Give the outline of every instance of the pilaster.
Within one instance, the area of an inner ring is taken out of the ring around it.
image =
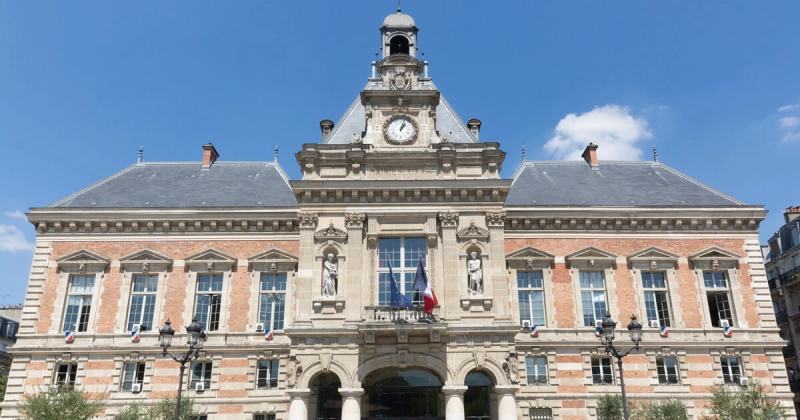
[[[462,272],[453,266],[459,263],[457,240],[458,213],[454,212],[440,212],[439,217],[442,236],[442,264],[444,268],[443,279],[444,277],[444,287],[441,288],[442,296],[439,301],[444,303],[444,310],[440,317],[447,320],[453,320],[459,318],[459,298],[463,286],[460,282],[459,273]]]
[[[339,286],[342,290],[347,304],[345,309],[346,313],[346,323],[360,323],[361,319],[361,312],[366,303],[362,298],[365,285],[363,280],[370,277],[362,275],[362,254],[364,234],[364,221],[367,219],[365,213],[347,213],[345,216],[345,223],[348,235],[347,244],[347,262],[349,279],[339,279]]]
[[[297,286],[296,317],[295,324],[310,324],[310,316],[312,312],[312,302],[314,290],[313,265],[315,261],[314,248],[314,235],[318,220],[318,213],[302,212],[298,214],[300,235],[300,252],[298,265]]]
[[[486,212],[486,222],[490,234],[489,239],[489,251],[490,255],[486,265],[488,265],[488,270],[489,280],[492,285],[492,289],[491,293],[495,300],[494,304],[495,320],[510,320],[509,311],[510,302],[509,295],[509,288],[506,282],[504,261],[505,257],[504,244],[505,212]]]

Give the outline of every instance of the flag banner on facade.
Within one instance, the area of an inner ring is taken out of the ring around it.
[[[424,306],[424,311],[429,315],[433,315],[434,307],[439,303],[433,291],[430,286],[424,267],[421,260],[419,260],[414,282],[412,287],[415,289],[423,292]]]
[[[668,337],[669,333],[669,327],[665,326],[661,326],[660,329],[660,335],[663,337]]]
[[[65,331],[65,341],[68,342],[73,342],[75,337],[75,336],[74,332],[69,331]]]
[[[141,329],[139,324],[135,324],[137,325],[134,325],[131,331],[131,336],[132,342],[138,342],[140,339],[140,331]]]
[[[273,338],[273,334],[272,330],[268,329],[266,330],[265,331],[265,339],[270,340],[274,339]]]
[[[390,304],[391,307],[402,307],[413,308],[413,305],[409,298],[401,293],[394,278],[391,263],[387,260],[389,271],[391,291],[391,295]]]
[[[723,333],[725,337],[732,337],[733,332],[733,328],[729,326],[727,326],[723,328]]]
[[[539,335],[539,330],[538,326],[531,326],[530,329],[530,336],[533,337],[538,337]]]

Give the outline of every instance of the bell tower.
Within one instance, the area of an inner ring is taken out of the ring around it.
[[[382,38],[382,58],[385,59],[392,55],[404,54],[416,58],[417,48],[417,34],[418,30],[412,17],[403,13],[398,5],[397,13],[386,17],[380,29]]]

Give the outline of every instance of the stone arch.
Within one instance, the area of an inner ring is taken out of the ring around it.
[[[390,55],[399,54],[410,54],[410,50],[409,48],[411,41],[409,37],[404,34],[400,33],[396,33],[389,36],[390,51]]]
[[[354,384],[353,379],[353,374],[349,373],[346,367],[340,362],[335,360],[331,360],[328,369],[324,369],[321,360],[316,360],[305,367],[296,385],[297,388],[308,388],[315,377],[320,374],[327,373],[332,373],[339,377],[343,387],[353,387],[357,388],[361,384]]]
[[[491,358],[484,358],[483,366],[479,367],[476,362],[475,358],[471,358],[461,363],[457,368],[453,380],[453,385],[463,385],[468,373],[474,370],[486,372],[494,381],[495,385],[510,385],[509,381],[502,367],[502,363],[498,362]]]
[[[316,248],[315,255],[320,256],[325,256],[329,253],[334,253],[338,257],[342,257],[344,254],[344,250],[340,244],[332,240],[319,243]]]
[[[405,365],[409,367],[417,367],[429,369],[439,375],[443,384],[449,384],[453,377],[453,373],[449,368],[446,361],[440,359],[429,355],[418,353],[408,353],[408,361]],[[387,367],[399,367],[400,363],[398,354],[386,354],[367,359],[360,364],[354,373],[356,376],[352,378],[353,387],[360,387],[363,380],[367,375],[379,369]]]
[[[479,255],[484,255],[489,254],[485,243],[478,241],[468,241],[461,244],[460,253],[462,255],[469,255],[472,251],[478,252]]]

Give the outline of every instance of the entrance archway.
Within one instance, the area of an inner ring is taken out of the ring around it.
[[[337,375],[330,373],[322,373],[314,378],[310,383],[310,388],[312,392],[309,402],[309,407],[315,407],[315,411],[314,420],[340,420],[342,417],[342,397],[338,390],[341,388],[341,382]]]
[[[368,374],[362,384],[364,392],[362,399],[362,419],[375,420],[401,420],[413,418],[426,418],[432,420],[444,420],[444,396],[442,392],[442,380],[434,373],[426,369],[418,368],[383,368]]]
[[[468,420],[487,420],[491,419],[491,402],[492,391],[494,384],[490,376],[482,371],[473,371],[468,373],[465,379],[465,383],[467,390],[464,395],[464,402],[465,418]]]

